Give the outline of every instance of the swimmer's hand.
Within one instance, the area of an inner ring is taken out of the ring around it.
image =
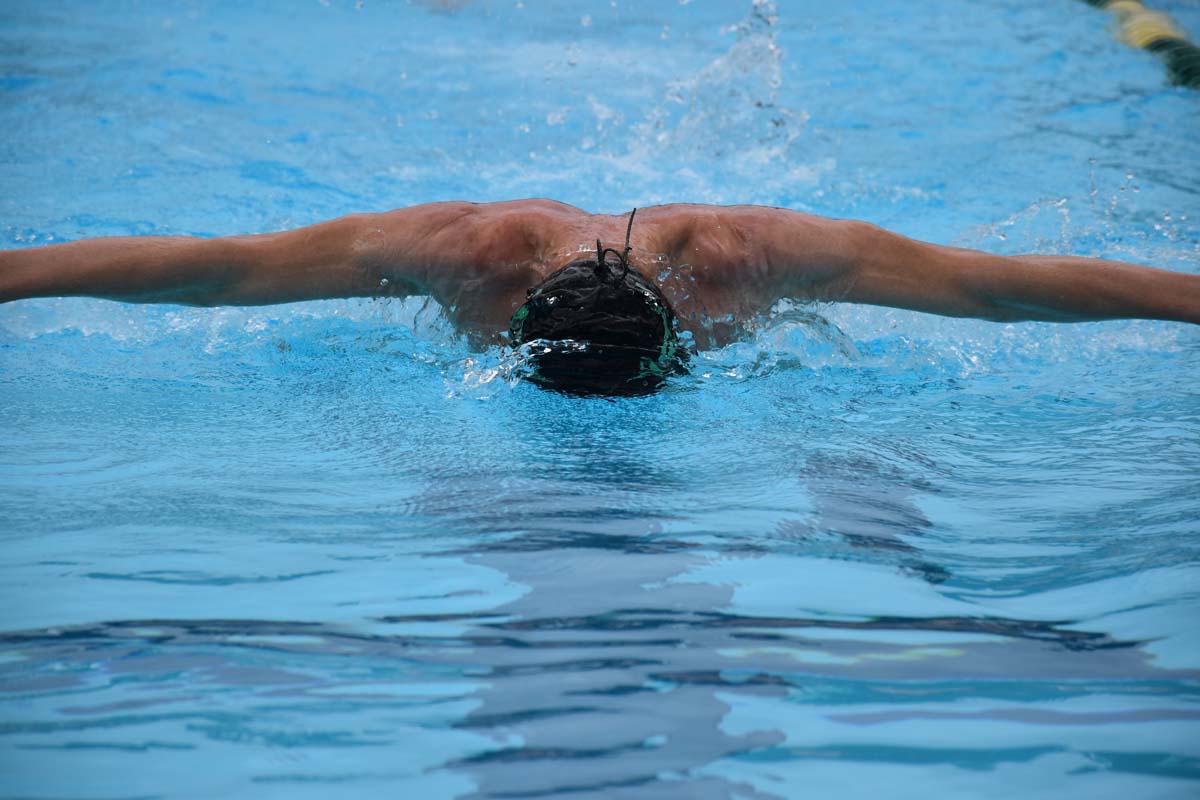
[[[137,303],[167,303],[198,306],[260,305],[317,299],[364,296],[402,296],[425,293],[430,276],[470,255],[472,205],[467,203],[438,203],[379,214],[353,215],[291,231],[210,239],[181,236],[118,237],[94,239],[28,249],[0,251],[0,302],[36,297],[80,295]]]
[[[780,295],[800,299],[882,305],[957,317],[973,317],[1002,322],[1027,321],[1072,322],[1124,318],[1162,319],[1200,324],[1200,276],[1115,261],[1081,257],[1046,255],[1000,256],[967,249],[941,246],[913,240],[867,223],[845,220],[830,220],[771,208],[744,226],[747,233],[762,243],[762,255]]]

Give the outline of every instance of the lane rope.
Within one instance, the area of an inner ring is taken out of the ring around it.
[[[1157,53],[1164,61],[1173,84],[1195,89],[1200,88],[1200,49],[1189,40],[1186,34],[1167,14],[1149,9],[1139,0],[1085,0],[1088,4],[1106,11],[1115,16],[1118,26],[1118,38],[1127,45]]]

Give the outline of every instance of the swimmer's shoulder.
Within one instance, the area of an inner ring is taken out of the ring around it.
[[[638,211],[638,222],[651,229],[659,251],[668,254],[672,261],[710,269],[733,268],[754,257],[755,238],[764,221],[773,217],[778,210],[760,206],[722,206],[706,204],[676,203],[645,208]]]
[[[570,205],[544,198],[483,203],[453,200],[416,205],[367,216],[368,226],[378,235],[383,248],[394,258],[415,258],[420,261],[477,271],[492,266],[532,260],[555,239],[556,232],[568,228],[582,228],[590,215]]]

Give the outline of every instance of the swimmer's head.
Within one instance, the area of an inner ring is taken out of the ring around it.
[[[658,389],[668,375],[683,371],[686,356],[675,331],[675,314],[660,289],[628,264],[628,230],[624,252],[603,248],[598,240],[596,256],[572,261],[527,292],[528,299],[514,314],[510,323],[510,341],[515,347],[531,342],[530,354],[533,370],[529,377],[541,387],[573,395],[645,395]]]

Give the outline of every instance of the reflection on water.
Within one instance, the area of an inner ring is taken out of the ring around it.
[[[380,774],[420,784],[424,770],[466,775],[479,797],[575,793],[585,796],[669,796],[682,779],[690,796],[747,796],[744,782],[704,770],[715,764],[784,758],[868,762],[883,755],[834,743],[788,751],[791,721],[811,707],[839,729],[880,729],[888,761],[991,768],[1006,762],[1035,762],[1066,729],[1086,741],[1108,741],[1090,760],[1151,775],[1197,778],[1194,761],[1167,755],[1180,745],[1173,730],[1196,723],[1200,713],[1162,703],[1198,678],[1197,672],[1153,669],[1136,643],[1069,629],[1061,623],[981,618],[782,619],[703,611],[729,590],[694,584],[647,590],[645,581],[662,575],[661,557],[612,552],[608,558],[583,550],[553,550],[553,566],[530,554],[480,557],[512,568],[532,583],[525,597],[488,615],[418,615],[383,618],[369,636],[324,625],[286,622],[145,620],[4,636],[4,696],[26,710],[0,725],[8,749],[35,760],[63,751],[100,750],[121,766],[143,752],[181,752],[216,745],[280,754],[256,766],[255,780],[295,785],[336,780],[338,761],[356,783]],[[989,725],[1009,743],[1004,747],[928,744],[897,738],[896,723],[930,718],[952,728]],[[1107,733],[1113,724],[1134,725],[1149,741],[1139,755]],[[573,596],[562,583],[604,568],[620,573]],[[746,702],[759,708],[752,724],[740,733],[724,724]],[[617,608],[595,602],[596,587],[624,593]],[[426,634],[388,634],[393,629],[428,629]],[[438,626],[452,626],[465,632],[439,636]],[[546,616],[545,601],[551,598],[560,614]],[[1109,697],[1102,709],[1086,701],[1093,696]]]
[[[778,525],[782,536],[801,540],[808,551],[830,557],[848,548],[863,548],[870,551],[869,559],[878,562],[885,553],[900,559],[899,563],[933,583],[940,583],[951,576],[943,567],[922,560],[920,550],[902,537],[916,537],[933,526],[911,499],[915,490],[931,491],[932,485],[920,476],[907,480],[866,453],[830,454],[818,451],[809,456],[804,475],[805,484],[812,496],[813,512],[810,521],[786,520]],[[825,548],[816,543],[826,538]]]
[[[878,432],[858,445],[826,438],[804,445],[799,458],[765,448],[751,454],[736,434],[723,446],[741,459],[722,472],[729,482],[756,460],[762,469],[726,499],[705,472],[719,462],[720,444],[697,451],[679,399],[627,406],[542,396],[504,407],[488,437],[507,446],[463,461],[439,455],[436,442],[404,437],[378,407],[346,393],[334,376],[321,376],[279,430],[324,407],[320,441],[363,492],[341,495],[309,538],[298,525],[276,540],[265,530],[243,544],[176,523],[147,533],[129,561],[28,540],[9,559],[94,603],[66,615],[122,615],[107,622],[11,631],[3,636],[0,740],[47,789],[69,790],[70,775],[47,780],[53,758],[90,758],[93,785],[128,791],[131,771],[153,789],[163,776],[141,767],[148,752],[210,794],[222,786],[189,757],[195,751],[244,764],[245,785],[318,795],[336,785],[465,796],[782,797],[831,762],[854,769],[901,763],[975,772],[1019,767],[1056,782],[1068,768],[1167,782],[1200,777],[1187,731],[1200,716],[1191,701],[1200,670],[1157,663],[1146,638],[1107,619],[1139,602],[1128,586],[1099,599],[1106,612],[1038,605],[1025,615],[996,613],[1004,605],[956,586],[958,573],[978,570],[971,557],[925,549],[947,533],[930,503],[959,491],[954,474],[924,445]],[[368,509],[389,495],[382,485],[407,467],[423,477],[419,490],[372,522]],[[263,511],[179,497],[234,528]],[[384,457],[390,441],[426,454],[422,465]],[[312,488],[281,503],[320,514],[321,496]],[[1180,617],[1162,578],[1159,616]],[[110,547],[135,547],[140,537],[115,527]],[[317,622],[332,609],[346,609],[344,621]],[[295,492],[305,481],[300,471],[285,481]],[[179,554],[163,553],[163,541],[173,535]],[[737,432],[753,440],[764,431],[742,426]],[[33,785],[10,778],[14,792]]]
[[[1170,790],[1200,777],[1190,731],[1197,723],[1192,594],[1196,554],[1186,532],[1198,508],[1189,486],[1197,454],[1184,398],[1149,395],[1147,386],[1171,380],[1175,362],[1142,356],[1071,392],[1046,363],[994,353],[973,373],[939,357],[945,342],[916,341],[926,373],[881,368],[904,359],[908,342],[862,338],[820,367],[804,363],[840,340],[810,319],[761,328],[749,340],[701,357],[743,369],[628,403],[570,400],[516,384],[481,400],[446,397],[446,386],[470,350],[451,339],[423,352],[406,335],[333,316],[272,322],[240,349],[222,345],[215,356],[166,355],[206,372],[164,391],[158,365],[113,379],[110,339],[78,337],[70,346],[101,375],[42,373],[33,360],[9,363],[3,391],[21,411],[3,465],[8,541],[0,678],[0,740],[11,794],[69,796],[78,779],[53,767],[63,757],[83,765],[97,791],[153,794],[184,776],[205,795],[232,785],[318,797],[337,787],[432,796],[790,797],[834,767],[863,773],[865,794],[896,766],[923,765],[957,779],[999,771],[1039,785],[1068,785],[1088,773]],[[61,353],[62,340],[52,333],[7,341],[27,353]],[[738,347],[769,354],[775,365],[751,378]],[[1103,404],[1142,410],[1096,425]],[[202,329],[166,343],[212,341]],[[1003,385],[1020,368],[1020,390]]]

